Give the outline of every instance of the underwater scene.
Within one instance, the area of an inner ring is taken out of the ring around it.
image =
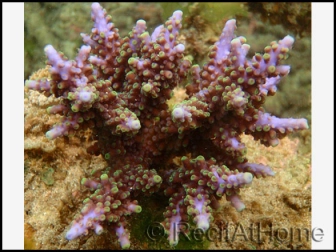
[[[233,249],[311,249],[311,3],[59,3],[24,3],[25,54],[24,123],[24,248],[44,250],[73,249]]]

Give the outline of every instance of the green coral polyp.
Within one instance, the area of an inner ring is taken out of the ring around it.
[[[157,183],[161,183],[162,179],[159,175],[155,175],[153,178],[154,182]]]
[[[147,83],[148,84],[146,84],[142,86],[142,90],[147,93],[151,91],[152,89],[151,85]]]

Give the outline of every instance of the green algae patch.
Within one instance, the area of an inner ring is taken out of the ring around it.
[[[51,186],[54,184],[54,180],[53,173],[54,175],[54,170],[53,168],[50,168],[46,169],[46,170],[42,172],[41,177],[42,180],[46,185]]]

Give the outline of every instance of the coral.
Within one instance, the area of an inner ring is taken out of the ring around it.
[[[183,9],[184,17],[183,26],[178,39],[183,42],[186,46],[185,54],[196,62],[202,64],[207,61],[208,48],[216,42],[223,26],[229,17],[236,17],[239,23],[238,28],[236,32],[248,36],[249,43],[253,45],[247,56],[253,56],[254,52],[262,51],[265,45],[265,41],[271,41],[289,32],[295,34],[290,28],[286,29],[279,18],[279,24],[271,24],[263,19],[261,15],[253,15],[254,13],[246,13],[238,10],[247,8],[248,4],[236,3],[190,3],[186,6],[182,3],[169,4],[163,3],[166,12],[175,6]],[[300,37],[296,34],[295,50],[290,50],[287,64],[292,66],[289,79],[288,77],[279,87],[279,91],[276,99],[267,99],[263,106],[266,110],[279,117],[305,117],[310,125],[311,121],[311,38],[310,34],[306,34]],[[289,9],[286,4],[278,4],[277,12],[282,13]],[[311,19],[309,15],[303,15],[307,20]],[[306,99],[297,100],[296,97],[306,97]],[[221,19],[219,20],[209,20],[208,15],[213,19]],[[269,18],[273,18],[275,14],[273,15],[266,16]],[[295,28],[299,25],[292,25],[291,28]],[[305,3],[302,8],[309,6]],[[298,5],[294,3],[291,8]],[[276,5],[273,2],[268,5]],[[297,135],[303,135],[300,131]]]
[[[247,12],[245,9],[248,9],[241,3],[237,2],[233,3],[227,2],[193,2],[184,3],[178,2],[170,3],[164,2],[160,4],[164,10],[163,16],[168,18],[175,9],[182,9],[184,16],[183,26],[179,40],[184,42],[186,46],[185,54],[191,56],[195,62],[201,64],[207,61],[208,48],[216,42],[226,21],[231,18],[245,16]]]
[[[263,106],[265,110],[279,117],[303,117],[307,119],[310,126],[311,122],[311,54],[311,36],[307,35],[300,37],[296,34],[295,39],[294,50],[289,50],[289,57],[286,61],[288,65],[291,65],[290,75],[286,77],[278,87],[278,91],[276,95],[276,99],[267,99]],[[260,19],[260,15],[251,15],[247,18],[245,17],[239,18],[239,25],[238,29],[239,33],[248,35],[248,40],[253,46],[248,54],[252,56],[252,53],[261,51],[264,47],[264,41],[270,41],[289,32],[289,30],[284,28],[282,24],[274,25],[270,25],[270,22],[265,22]],[[295,136],[299,136],[306,142],[305,146],[309,148],[310,144],[304,134],[311,130],[311,129],[306,130],[295,133]],[[302,99],[295,99],[298,97],[305,97]]]
[[[76,53],[76,49],[81,45],[81,40],[79,33],[85,30],[89,30],[91,25],[87,20],[87,15],[90,11],[91,3],[79,2],[24,2],[24,30],[25,34],[24,41],[25,45],[24,52],[25,67],[24,72],[25,80],[36,69],[44,67],[44,59],[43,47],[52,40],[54,46],[61,50],[70,58],[74,57]],[[104,6],[108,12],[114,17],[114,21],[121,30],[121,35],[125,36],[139,18],[144,18],[148,21],[147,26],[152,27],[163,21],[160,16],[162,9],[157,3],[147,2],[143,3],[121,2],[106,2]]]
[[[130,233],[128,229],[128,216],[134,213],[140,213],[142,209],[137,199],[143,195],[148,196],[154,193],[168,200],[162,223],[168,235],[169,244],[173,246],[178,244],[178,224],[191,220],[202,230],[207,231],[213,218],[213,210],[218,207],[218,202],[224,195],[236,210],[241,211],[246,207],[239,196],[240,189],[250,185],[254,178],[273,176],[274,172],[267,165],[248,162],[245,146],[241,139],[242,134],[250,135],[265,146],[276,146],[283,137],[294,131],[308,128],[306,119],[278,118],[265,112],[262,106],[266,98],[275,94],[281,78],[289,73],[291,67],[280,64],[295,41],[290,35],[265,47],[263,54],[256,53],[250,61],[246,56],[250,47],[243,36],[234,36],[236,21],[231,19],[227,22],[219,39],[210,50],[208,62],[202,67],[195,65],[183,57],[185,46],[177,41],[178,33],[182,25],[182,11],[175,11],[166,23],[156,28],[151,35],[146,30],[146,22],[140,19],[127,37],[121,38],[111,19],[98,3],[93,3],[91,15],[94,25],[91,34],[81,34],[85,45],[81,47],[75,60],[69,60],[50,45],[45,46],[45,50],[50,68],[50,77],[26,80],[26,87],[39,91],[48,96],[54,95],[60,102],[47,108],[48,114],[59,114],[63,118],[46,133],[46,137],[52,141],[61,136],[70,137],[77,133],[90,128],[92,143],[87,152],[94,155],[102,155],[108,164],[106,169],[94,170],[91,175],[81,180],[82,185],[93,193],[83,201],[84,206],[67,231],[66,238],[72,240],[92,230],[99,235],[106,229],[115,231],[122,248],[130,247]],[[174,89],[186,82],[186,98],[172,106],[168,105]]]

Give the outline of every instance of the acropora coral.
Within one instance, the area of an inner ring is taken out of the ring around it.
[[[94,25],[90,34],[81,34],[84,43],[74,60],[69,60],[51,45],[45,47],[51,77],[26,81],[26,87],[60,98],[60,103],[47,109],[47,113],[63,115],[61,121],[45,134],[48,139],[74,135],[78,130],[92,129],[92,146],[86,151],[94,155],[102,155],[109,166],[104,170],[93,172],[90,177],[82,179],[81,184],[92,191],[91,197],[84,199],[82,208],[67,231],[66,238],[70,240],[88,234],[91,229],[98,235],[105,229],[115,232],[122,248],[130,247],[128,216],[133,213],[141,214],[142,208],[138,203],[139,197],[148,196],[154,193],[168,200],[161,220],[171,246],[178,244],[179,223],[193,221],[199,229],[208,230],[213,217],[212,213],[218,206],[218,200],[224,196],[240,212],[245,206],[240,197],[240,189],[251,184],[254,177],[275,176],[271,168],[262,164],[249,163],[246,157],[246,148],[241,139],[242,134],[250,135],[266,146],[276,146],[280,139],[294,131],[308,128],[307,119],[278,118],[264,111],[262,106],[267,96],[273,96],[282,77],[289,73],[290,66],[281,64],[295,40],[289,35],[278,42],[274,41],[265,47],[263,54],[257,53],[250,59],[245,58],[250,48],[243,36],[235,37],[236,23],[234,19],[227,21],[219,39],[210,50],[208,62],[202,66],[194,65],[184,57],[185,46],[177,40],[182,24],[182,11],[175,11],[165,24],[157,27],[150,35],[146,30],[146,22],[140,19],[127,37],[121,38],[109,15],[98,3],[93,3],[91,15]],[[184,100],[169,106],[175,88],[185,86],[186,94]]]

